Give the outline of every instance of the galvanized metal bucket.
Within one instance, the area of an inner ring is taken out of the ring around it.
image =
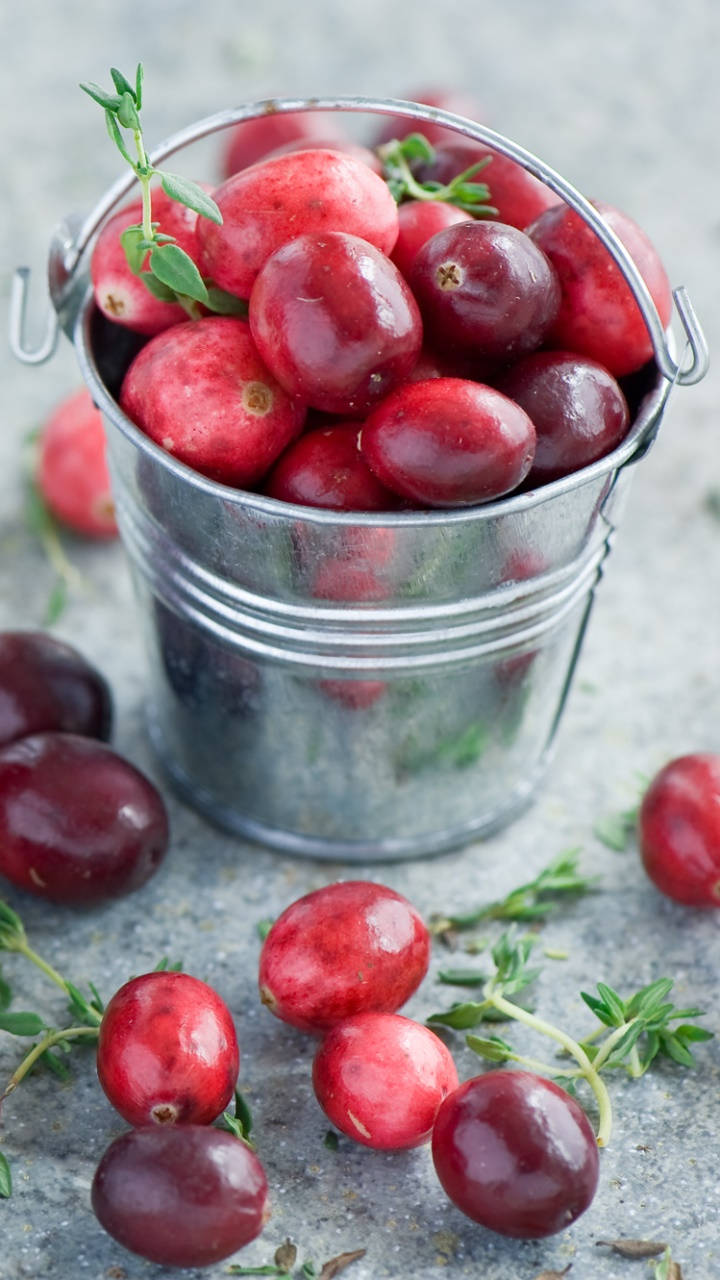
[[[432,119],[517,159],[581,213],[611,251],[634,291],[653,340],[656,363],[635,380],[633,429],[612,455],[562,480],[469,510],[356,514],[293,506],[206,480],[154,445],[122,414],[115,397],[135,340],[107,323],[93,305],[84,258],[96,230],[129,190],[133,175],[116,184],[82,225],[72,219],[57,233],[51,249],[49,275],[54,312],[41,347],[28,351],[23,339],[26,273],[18,273],[13,302],[13,340],[17,356],[31,363],[48,358],[60,325],[74,342],[83,376],[105,418],[119,526],[134,574],[150,665],[148,723],[151,740],[171,780],[189,803],[229,830],[289,852],[350,861],[411,857],[450,849],[500,828],[530,803],[546,768],[595,594],[633,469],[654,438],[672,384],[699,381],[708,362],[704,339],[684,290],[674,294],[690,352],[679,365],[642,280],[622,245],[584,198],[539,160],[496,132],[440,110],[399,101],[343,98],[263,102],[212,117],[169,139],[151,158],[154,163],[205,135],[268,111],[341,110],[406,115],[414,128]]]

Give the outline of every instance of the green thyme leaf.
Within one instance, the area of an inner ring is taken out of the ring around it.
[[[136,275],[140,274],[147,250],[142,225],[131,225],[124,229],[120,237],[121,244],[130,270]]]
[[[35,1013],[27,1011],[10,1012],[6,1011],[0,1013],[0,1029],[14,1035],[31,1037],[42,1033],[45,1027],[43,1019]]]
[[[429,1026],[438,1025],[446,1026],[456,1030],[465,1030],[476,1026],[484,1020],[487,1007],[485,1002],[455,1002],[448,1010],[431,1014],[426,1020]]]
[[[339,1147],[339,1141],[338,1134],[333,1130],[328,1130],[325,1135],[323,1142],[323,1145],[328,1149],[332,1151],[337,1151]]]
[[[136,95],[134,89],[123,74],[115,68],[111,68],[110,73],[116,90],[119,95],[129,94],[133,101],[136,102]]]
[[[443,970],[438,973],[437,980],[442,983],[447,985],[464,986],[474,987],[483,985],[487,980],[488,975],[473,969],[454,969],[450,970]]]
[[[109,136],[128,164],[135,168],[134,164],[128,152],[118,125],[116,114],[108,109],[105,113],[105,119],[107,131]]]
[[[161,176],[162,188],[169,197],[188,207],[217,224],[222,225],[223,219],[220,210],[213,198],[196,183],[182,176],[162,171]]]
[[[142,270],[139,274],[145,286],[152,295],[162,301],[169,302],[177,302],[178,298],[176,291],[160,281],[148,270]]]
[[[134,99],[134,93],[131,89],[129,92],[124,92],[121,96],[119,105],[117,111],[117,118],[120,124],[126,129],[139,131],[140,125]]]
[[[149,266],[154,276],[177,293],[203,303],[207,302],[207,289],[195,264],[187,253],[175,244],[163,244],[153,249],[150,255]]]
[[[68,599],[67,584],[64,580],[58,579],[51,590],[46,604],[43,622],[46,627],[50,627],[56,623],[64,611],[66,607]]]
[[[12,1191],[12,1178],[9,1164],[4,1154],[0,1151],[0,1198],[10,1198]]]
[[[142,107],[144,69],[142,63],[138,63],[136,70],[135,89],[135,99],[138,112]]]
[[[500,1062],[505,1062],[511,1059],[515,1054],[514,1047],[499,1037],[481,1037],[469,1034],[466,1038],[466,1043],[471,1050],[489,1061]]]
[[[91,82],[81,82],[79,87],[108,112],[114,113],[120,105],[120,97],[116,95],[107,94],[101,87]]]
[[[215,313],[222,315],[235,315],[245,318],[248,314],[248,301],[213,285],[208,285],[206,306]]]
[[[12,1001],[12,990],[0,972],[0,1011],[7,1009]]]

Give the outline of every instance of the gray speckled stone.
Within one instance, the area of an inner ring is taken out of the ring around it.
[[[46,4],[30,0],[0,13],[5,125],[0,139],[4,194],[0,203],[0,291],[6,297],[15,264],[35,266],[35,313],[42,315],[41,269],[51,228],[69,210],[88,210],[119,171],[97,109],[75,88],[80,79],[106,80],[110,63],[128,69],[141,57],[147,68],[146,132],[154,142],[198,116],[266,94],[335,91],[402,95],[419,85],[454,83],[479,95],[491,123],[541,155],[587,193],[618,203],[646,227],[667,262],[673,284],[687,284],[712,346],[718,345],[720,259],[720,170],[717,165],[719,8],[710,0],[692,0],[682,8],[662,2],[534,5],[530,0],[436,5],[368,1],[351,9],[321,0],[293,7],[279,1],[216,0],[202,9],[186,0]],[[427,1151],[379,1155],[341,1140],[337,1153],[322,1145],[327,1126],[309,1088],[310,1043],[262,1011],[256,997],[257,921],[349,868],[285,858],[222,835],[169,796],[173,849],[158,877],[131,899],[86,913],[62,911],[9,891],[38,949],[80,984],[92,978],[105,994],[167,953],[218,988],[236,1016],[243,1052],[242,1083],[254,1109],[258,1146],[270,1179],[274,1213],[261,1239],[242,1254],[244,1265],[265,1263],[287,1235],[316,1263],[345,1250],[366,1246],[368,1255],[347,1273],[355,1280],[408,1276],[532,1280],[542,1269],[567,1267],[581,1280],[623,1280],[644,1270],[595,1244],[618,1235],[668,1239],[689,1280],[710,1280],[720,1274],[717,1156],[718,1041],[699,1048],[697,1071],[683,1074],[670,1065],[637,1083],[612,1081],[617,1122],[593,1206],[571,1230],[541,1243],[503,1240],[473,1225],[443,1199]],[[591,835],[596,818],[633,802],[633,778],[688,750],[718,750],[719,525],[705,506],[706,493],[717,486],[717,375],[713,370],[701,386],[674,392],[657,444],[639,466],[622,526],[600,590],[547,784],[535,806],[506,831],[470,848],[433,860],[352,868],[404,891],[426,914],[501,895],[564,847],[581,845],[603,888],[547,924],[542,944],[568,951],[567,961],[547,961],[537,991],[538,1009],[580,1031],[588,1025],[579,993],[600,978],[625,990],[666,974],[675,978],[677,1000],[707,1009],[707,1026],[718,1028],[718,915],[687,911],[661,899],[646,882],[634,851],[613,853]],[[38,1074],[6,1101],[2,1144],[15,1169],[15,1195],[0,1205],[1,1280],[135,1280],[172,1274],[128,1254],[102,1233],[89,1208],[88,1190],[99,1155],[122,1126],[97,1086],[90,1053],[78,1053],[69,1085]],[[66,342],[50,365],[20,368],[0,346],[4,406],[0,458],[0,627],[39,626],[53,581],[44,555],[23,524],[21,451],[25,434],[79,378]],[[67,540],[67,551],[89,585],[73,595],[55,630],[103,667],[116,692],[118,748],[158,778],[142,727],[145,671],[137,618],[122,551]],[[16,992],[16,1007],[39,1007],[51,1023],[64,1015],[62,998],[13,956],[2,965]],[[429,978],[405,1010],[421,1019],[449,996]],[[0,1032],[0,1073],[7,1078],[17,1061],[18,1045]],[[457,1051],[461,1077],[475,1073],[476,1061],[467,1049]],[[517,1044],[538,1049],[518,1030]],[[224,1263],[202,1274],[226,1275]]]

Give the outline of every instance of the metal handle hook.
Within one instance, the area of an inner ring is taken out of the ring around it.
[[[19,360],[27,364],[40,364],[49,359],[55,351],[59,333],[59,318],[54,309],[48,308],[45,334],[39,345],[33,348],[26,344],[25,337],[30,270],[28,267],[18,267],[15,272],[12,280],[9,310],[9,342],[12,353]]]
[[[707,342],[690,299],[684,286],[680,286],[672,292],[678,314],[687,338],[687,345],[681,361],[676,367],[674,380],[681,385],[691,385],[700,381],[706,374],[709,364],[709,352]],[[683,368],[683,362],[689,348],[691,356],[690,364]]]

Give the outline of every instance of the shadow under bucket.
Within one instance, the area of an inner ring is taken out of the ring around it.
[[[211,482],[157,447],[121,412],[115,397],[135,339],[104,321],[76,267],[95,229],[128,190],[129,180],[115,186],[77,235],[68,234],[51,255],[51,290],[60,322],[71,335],[85,380],[105,418],[118,521],[140,604],[150,664],[148,724],[153,745],[172,782],[189,803],[226,829],[288,852],[349,861],[411,857],[450,849],[503,826],[529,803],[543,778],[594,597],[630,480],[631,467],[653,440],[673,381],[699,380],[697,345],[693,369],[684,373],[672,362],[656,313],[648,322],[658,358],[631,381],[631,431],[613,454],[561,480],[471,509],[359,515],[295,506]],[[498,134],[444,112],[405,103],[336,99],[272,104],[276,110],[335,109],[403,113],[418,127],[431,118],[517,158],[591,220],[598,215],[558,175]],[[197,138],[268,109],[257,104],[204,122],[167,143],[154,162]],[[602,232],[646,311],[644,285],[611,232]]]

